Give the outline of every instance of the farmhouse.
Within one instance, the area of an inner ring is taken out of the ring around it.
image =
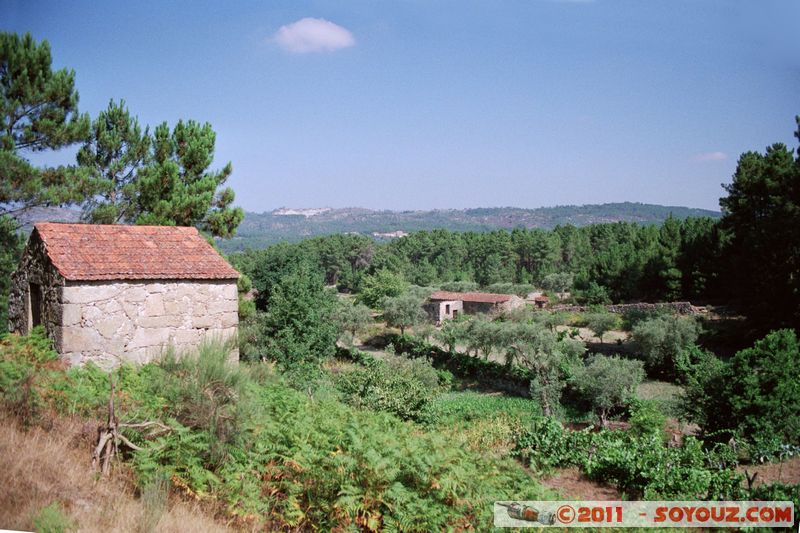
[[[514,309],[524,305],[524,300],[515,295],[473,292],[464,293],[443,291],[437,291],[430,295],[426,308],[431,318],[437,322],[457,318],[461,313],[468,314],[473,314]]]
[[[9,330],[23,334],[41,324],[51,338],[62,359],[71,364],[81,364],[90,361],[108,369],[124,361],[145,362],[160,354],[169,344],[180,350],[195,347],[205,340],[236,338],[238,325],[237,272],[206,241],[194,227],[177,227],[37,223],[34,228],[12,280],[9,302]]]

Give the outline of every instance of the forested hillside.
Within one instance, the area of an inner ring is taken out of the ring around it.
[[[220,248],[228,252],[261,247],[281,241],[296,241],[304,238],[339,233],[353,233],[383,239],[415,231],[440,229],[483,232],[495,229],[534,228],[553,228],[558,225],[570,224],[575,226],[622,221],[648,225],[661,223],[670,215],[682,219],[688,217],[706,217],[717,218],[721,215],[715,211],[684,207],[625,202],[596,205],[546,207],[529,209],[511,207],[420,211],[380,211],[358,208],[334,209],[282,209],[261,213],[247,212],[234,238],[219,241]]]

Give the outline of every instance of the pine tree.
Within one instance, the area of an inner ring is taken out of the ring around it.
[[[131,116],[123,100],[118,103],[111,101],[107,109],[101,112],[92,124],[90,140],[81,148],[77,155],[78,164],[88,170],[91,179],[96,188],[97,194],[89,198],[83,206],[83,218],[94,223],[104,223],[109,224],[135,221],[136,215],[136,191],[138,174],[147,159],[150,146],[150,137],[147,127],[142,131],[137,119]]]
[[[24,153],[59,149],[84,140],[89,132],[89,116],[78,112],[78,94],[74,87],[74,71],[63,69],[53,72],[50,47],[47,40],[37,44],[30,34],[22,36],[10,33],[0,33],[0,148],[0,214],[13,214],[34,206],[61,204],[85,197],[84,185],[72,168],[36,168],[23,157]]]
[[[233,171],[230,162],[218,171],[209,170],[213,160],[216,136],[210,124],[190,120],[186,122],[180,121],[171,132],[166,122],[155,128],[151,158],[146,167],[141,170],[137,182],[138,201],[136,224],[195,226],[218,237],[230,237],[244,217],[243,209],[232,207],[235,192],[229,187],[218,190],[226,181]]]

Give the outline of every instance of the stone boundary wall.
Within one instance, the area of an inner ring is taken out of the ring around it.
[[[607,311],[614,313],[623,314],[630,311],[637,311],[650,312],[664,309],[668,309],[679,314],[692,315],[699,313],[699,310],[688,301],[682,302],[646,303],[617,304],[604,306]],[[582,312],[586,312],[589,308],[588,306],[572,305],[550,305],[547,309],[555,311]]]
[[[161,280],[157,281],[144,280],[138,281],[86,282],[67,282],[61,291],[61,313],[63,318],[54,335],[57,350],[69,364],[82,364],[90,361],[104,368],[114,367],[123,362],[145,363],[160,355],[168,345],[174,346],[178,351],[194,349],[204,340],[227,340],[236,337],[238,324],[238,295],[235,281]],[[230,355],[238,361],[238,351]]]

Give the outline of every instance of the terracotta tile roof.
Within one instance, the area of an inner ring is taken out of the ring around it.
[[[506,302],[514,298],[514,295],[475,292],[469,292],[465,293],[442,291],[436,291],[430,295],[430,300],[446,300],[482,303],[501,303]]]
[[[240,276],[193,227],[102,225],[55,223],[35,223],[35,231],[43,241],[49,258],[62,276],[68,280],[194,279],[236,279]]]

